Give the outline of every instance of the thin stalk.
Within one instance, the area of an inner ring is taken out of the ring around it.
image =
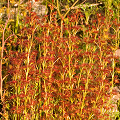
[[[29,68],[30,70],[29,66],[30,58],[30,53],[32,45],[34,32],[33,30],[31,42],[29,37],[28,35],[28,39],[30,42],[30,46],[28,46],[28,53],[27,60],[27,64],[26,77],[26,82],[28,78]],[[27,110],[26,106],[27,102],[27,98],[25,96],[25,115],[27,115]],[[26,95],[28,87],[28,83],[25,87],[25,95]]]
[[[19,7],[20,3],[20,0],[19,0],[18,9],[17,17],[15,29],[15,34],[17,34],[18,27],[19,21],[19,13],[20,5]]]
[[[61,29],[60,38],[64,37],[63,36],[63,20],[61,20]]]
[[[110,92],[111,93],[113,89],[114,85],[114,81],[115,71],[115,62],[113,57],[113,59],[112,63],[113,61],[112,66],[112,73],[113,71],[112,76],[112,82],[111,80],[112,86]]]

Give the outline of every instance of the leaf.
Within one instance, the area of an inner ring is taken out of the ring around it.
[[[65,5],[65,9],[68,10],[70,8],[69,5]]]
[[[64,19],[64,20],[67,25],[69,23],[69,19],[67,18]]]
[[[6,6],[5,6],[3,7],[2,8],[2,9],[6,9]]]
[[[2,48],[1,46],[0,49],[0,53],[2,49]]]
[[[2,64],[5,64],[7,62],[7,58],[5,59],[4,57],[2,60]]]
[[[116,68],[116,72],[119,73],[120,73],[120,68]]]
[[[10,9],[8,7],[7,9],[7,14],[11,13],[10,12]]]
[[[2,28],[1,30],[0,28],[0,32],[3,32]]]
[[[116,47],[115,46],[111,46],[112,51],[116,50]]]
[[[14,19],[10,19],[9,22],[14,22]]]
[[[0,9],[0,13],[3,13],[3,9],[1,7]]]
[[[14,0],[10,0],[10,3],[14,4],[16,2]]]
[[[115,79],[114,82],[116,83],[120,83],[120,81],[117,79]]]
[[[71,3],[69,2],[71,1],[67,0],[67,3]]]

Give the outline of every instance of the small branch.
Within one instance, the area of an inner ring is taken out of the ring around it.
[[[9,37],[5,40],[5,31],[10,18],[9,7],[9,0],[8,1],[8,19],[6,20],[4,28],[1,30],[3,30],[2,39],[2,49],[0,55],[1,55],[0,58],[1,56],[0,61],[0,91],[1,101],[2,99],[2,85],[3,81],[2,74],[2,64],[3,54],[4,46],[6,41]],[[10,37],[11,37],[11,36],[10,35]]]
[[[59,57],[58,59],[54,61],[53,65],[60,59]]]
[[[77,9],[81,8],[90,7],[97,6],[103,4],[102,1],[101,3],[91,4],[87,5],[85,4],[81,5],[81,4],[76,6],[64,9],[61,10],[63,11],[71,9]]]
[[[16,36],[14,33],[8,37],[4,42],[4,46],[6,42],[10,37],[11,37],[15,35]]]
[[[4,81],[4,79],[9,75],[7,75],[1,80]]]
[[[69,12],[71,8],[74,8],[75,4],[78,4],[76,3],[80,0],[77,0],[71,7],[66,10],[68,10],[65,14],[63,18],[67,17],[66,16]]]
[[[87,1],[85,0],[81,3],[79,4],[82,4]]]

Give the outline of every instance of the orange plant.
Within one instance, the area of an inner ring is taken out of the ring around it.
[[[113,24],[111,21],[107,21],[106,17],[100,14],[96,14],[95,18],[89,23],[86,19],[81,9],[74,10],[74,14],[68,15],[69,9],[63,16],[59,10],[59,2],[56,8],[53,3],[49,5],[51,9],[50,16],[46,15],[42,18],[38,17],[36,13],[31,11],[31,7],[29,5],[27,8],[29,13],[24,20],[24,26],[19,32],[20,36],[18,36],[16,42],[11,42],[15,39],[11,36],[6,43],[10,43],[12,47],[6,54],[8,61],[7,71],[8,77],[6,84],[4,87],[5,92],[3,96],[4,103],[3,112],[6,110],[8,114],[8,119],[26,119],[39,120],[37,119],[46,120],[54,120],[59,119],[70,120],[85,120],[110,119],[109,113],[107,112],[110,108],[110,99],[115,92],[113,90],[115,78],[115,64],[118,59],[114,56],[114,52],[112,48],[116,36],[115,34],[111,34],[110,29]],[[5,113],[3,115],[3,119],[6,119]],[[60,18],[60,22],[58,22],[58,17]],[[111,80],[107,77],[110,76]],[[5,49],[7,52],[7,47]],[[3,68],[6,69],[6,66]]]

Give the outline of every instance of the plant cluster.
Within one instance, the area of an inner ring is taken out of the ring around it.
[[[0,66],[1,74],[1,85],[3,86],[3,90],[1,86],[1,101],[3,106],[1,114],[2,114],[2,119],[9,120],[26,120],[59,120],[94,120],[115,119],[115,116],[111,117],[111,109],[113,108],[113,104],[111,102],[112,95],[116,94],[116,92],[113,88],[115,83],[119,83],[119,67],[116,68],[116,64],[119,60],[118,57],[115,57],[115,50],[119,45],[119,32],[118,32],[120,25],[117,19],[113,15],[113,10],[109,8],[109,18],[102,14],[95,11],[96,15],[95,15],[90,19],[91,12],[87,8],[83,10],[79,8],[80,9],[73,10],[71,14],[68,14],[69,10],[63,15],[60,13],[58,0],[57,1],[57,7],[55,8],[54,2],[47,4],[50,8],[50,14],[43,17],[39,17],[35,12],[32,11],[30,2],[27,7],[28,13],[25,18],[21,18],[22,26],[17,30],[18,34],[14,34],[4,40],[7,35],[9,36],[5,30],[6,29],[10,29],[10,26],[7,28],[1,26],[3,34],[2,33],[1,62]],[[2,75],[5,76],[3,79]]]

